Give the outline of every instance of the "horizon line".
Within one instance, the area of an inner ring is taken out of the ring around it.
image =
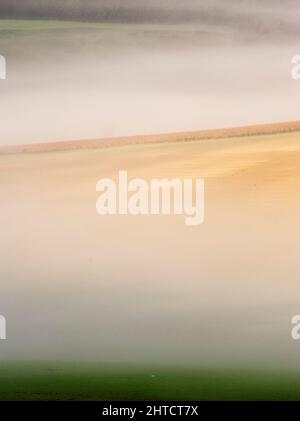
[[[254,136],[287,133],[300,132],[300,120],[293,121],[252,125],[238,126],[226,128],[211,129],[207,129],[195,131],[185,131],[154,134],[150,134],[110,137],[88,139],[84,140],[72,140],[45,142],[28,144],[8,145],[0,146],[0,155],[51,152],[88,149],[103,149],[113,147],[141,144],[152,144],[182,142],[190,142],[204,140],[212,140]]]

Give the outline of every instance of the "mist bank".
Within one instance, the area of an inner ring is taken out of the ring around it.
[[[297,49],[297,43],[287,42],[248,42],[244,39],[236,40],[234,33],[208,29],[207,27],[190,28],[162,26],[158,28],[129,25],[115,25],[104,27],[100,28],[2,31],[0,41],[0,51],[7,59],[7,80],[0,82],[0,103],[1,113],[0,144],[7,145],[122,136],[140,135],[231,127],[255,124],[298,120],[299,95],[290,74],[290,62]]]

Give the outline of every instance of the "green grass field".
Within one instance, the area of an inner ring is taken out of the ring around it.
[[[107,366],[95,364],[73,363],[64,364],[60,363],[2,363],[0,367],[0,400],[96,400],[100,401],[123,400],[298,400],[300,396],[300,374],[274,372],[270,371],[232,370],[227,369],[219,370],[183,368],[175,368],[115,366]]]

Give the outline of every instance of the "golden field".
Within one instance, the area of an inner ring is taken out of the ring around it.
[[[147,142],[147,137],[121,145],[119,140],[110,147],[73,142],[57,148],[58,144],[2,149],[0,156],[1,246],[1,310],[12,319],[12,338],[4,347],[4,358],[58,358],[95,359],[103,361],[148,361],[208,364],[268,363],[298,367],[298,346],[291,339],[291,317],[299,312],[299,281],[300,139],[299,122],[291,126],[276,125],[223,134],[173,135]],[[96,212],[96,182],[103,177],[117,177],[119,170],[127,170],[129,177],[205,178],[205,222],[197,227],[184,226],[184,216],[99,216]],[[31,326],[26,326],[26,320],[36,320]]]

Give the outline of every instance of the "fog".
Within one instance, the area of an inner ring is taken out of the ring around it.
[[[0,144],[11,144],[105,137],[140,134],[195,130],[299,119],[297,83],[291,79],[291,58],[297,51],[297,44],[293,37],[274,35],[270,37],[241,32],[238,37],[236,29],[222,26],[212,26],[204,22],[200,25],[120,25],[76,27],[25,30],[19,29],[0,31],[0,51],[7,59],[7,80],[0,82],[0,109],[1,113]]]

